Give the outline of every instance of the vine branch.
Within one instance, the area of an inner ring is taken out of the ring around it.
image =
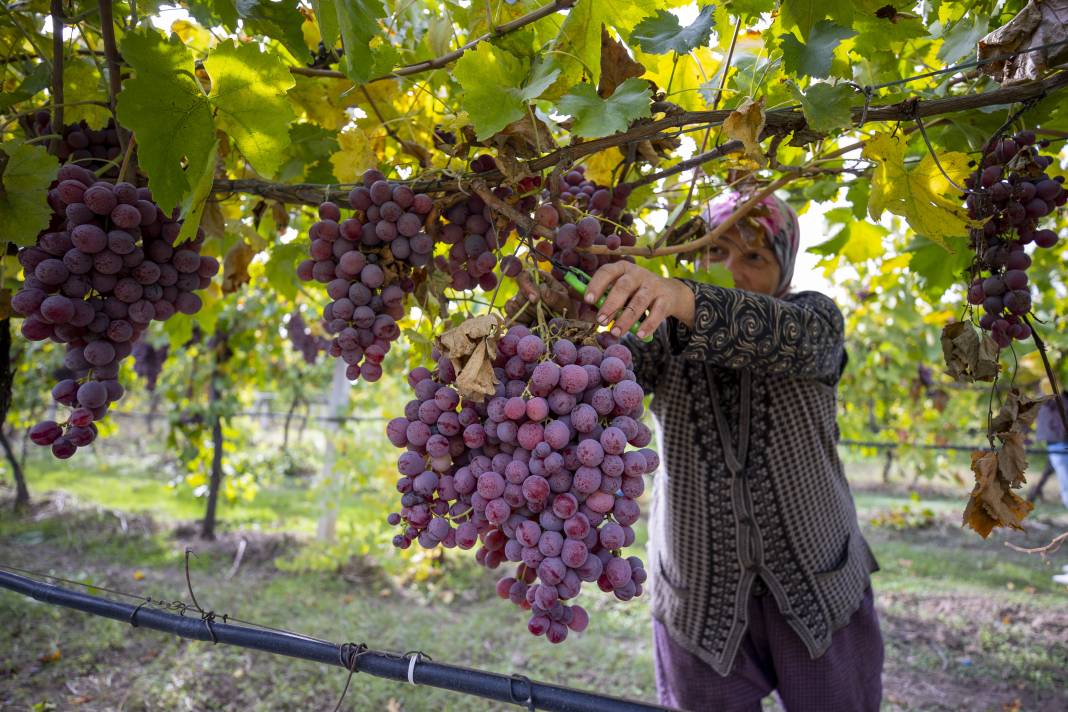
[[[1065,432],[1068,433],[1068,417],[1061,389],[1048,357],[1045,342],[1041,339],[1035,326],[1025,313],[1022,318],[1024,322],[1031,330],[1033,340],[1040,355],[1057,407]]]
[[[732,227],[754,207],[769,195],[802,175],[801,171],[796,171],[779,178],[749,197],[747,201],[736,208],[733,212],[714,228],[703,236],[695,240],[674,245],[663,246],[658,248],[637,246],[631,247],[621,247],[610,251],[606,246],[598,245],[580,250],[594,254],[615,255],[630,255],[646,257],[652,257],[690,252],[700,249],[708,245]]]
[[[975,94],[923,101],[907,100],[890,105],[867,108],[866,113],[860,105],[852,109],[854,125],[871,122],[914,120],[916,116],[926,117],[1035,99],[1068,84],[1068,71],[1061,71],[1045,80]],[[732,113],[727,110],[696,112],[682,112],[633,126],[628,131],[559,148],[525,164],[526,171],[539,172],[563,162],[568,163],[605,149],[656,137],[663,130],[699,123],[721,123]],[[216,180],[212,188],[216,192],[246,192],[285,202],[318,205],[324,196],[324,186],[317,184],[277,184],[254,179]],[[806,127],[804,114],[796,109],[781,109],[765,113],[767,134],[788,133]],[[455,190],[459,185],[458,178],[451,177],[443,179],[419,180],[412,184],[413,189],[428,192]],[[479,174],[480,179],[491,182],[504,179],[500,171],[494,170]],[[703,161],[737,150],[729,141]],[[634,184],[644,184],[652,181],[647,175]]]
[[[51,85],[53,108],[52,117],[54,133],[62,133],[63,121],[63,38],[64,14],[62,0],[51,0],[51,5],[53,52]],[[53,154],[58,151],[60,138],[52,138],[51,147]]]

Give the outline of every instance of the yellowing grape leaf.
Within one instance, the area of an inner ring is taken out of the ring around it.
[[[225,255],[223,263],[223,275],[222,290],[225,294],[234,292],[242,285],[250,281],[249,266],[256,253],[250,245],[241,239]]]
[[[358,127],[350,127],[338,135],[337,139],[341,150],[330,156],[330,162],[333,167],[333,171],[338,180],[344,183],[356,183],[363,172],[377,164],[377,158],[366,133]]]
[[[260,174],[274,175],[283,159],[283,152],[289,141],[289,126],[295,117],[285,94],[295,84],[292,76],[279,55],[271,51],[262,52],[255,43],[241,44],[226,42],[217,47],[205,61],[205,67],[212,81],[210,99],[215,108],[217,125],[234,140],[245,157]]]
[[[881,131],[865,144],[861,154],[875,164],[868,207],[870,217],[877,219],[887,210],[905,218],[914,231],[944,247],[946,238],[963,235],[980,223],[970,220],[957,194],[928,153],[916,168],[910,171],[904,164],[905,139]],[[960,185],[968,172],[968,155],[957,152],[949,152],[939,156],[942,167]]]

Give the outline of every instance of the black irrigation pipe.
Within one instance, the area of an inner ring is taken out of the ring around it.
[[[851,447],[869,447],[883,449],[920,449],[950,451],[969,451],[990,449],[988,445],[970,445],[956,444],[946,445],[926,444],[898,443],[887,441],[873,441],[839,440],[840,445]],[[1046,448],[1029,447],[1024,450],[1029,454],[1046,455],[1050,451]]]
[[[62,588],[0,570],[0,586],[52,605],[57,605],[194,640],[222,643],[336,666],[346,670],[346,646],[304,637],[215,621],[209,623],[198,617],[187,617],[161,611],[145,606],[135,606]],[[519,675],[509,676],[429,661],[426,657],[413,654],[402,655],[366,649],[349,656],[356,671],[397,681],[440,688],[534,709],[555,710],[562,712],[646,712],[668,709],[653,704],[621,699],[533,681]]]

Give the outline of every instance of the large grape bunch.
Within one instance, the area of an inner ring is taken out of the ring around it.
[[[121,361],[131,354],[133,344],[153,320],[165,321],[176,313],[195,314],[202,306],[197,290],[205,288],[220,266],[215,258],[199,255],[204,236],[199,231],[194,240],[175,245],[182,224],[156,206],[148,189],[98,180],[92,172],[72,164],[61,166],[56,184],[49,190],[48,201],[54,212],[50,229],[39,235],[34,246],[22,249],[17,256],[26,274],[22,289],[12,297],[12,308],[23,317],[22,334],[33,341],[49,340],[67,345],[64,364],[76,377],[60,380],[51,391],[55,401],[72,409],[64,423],[45,420],[32,427],[30,437],[37,445],[50,446],[55,457],[66,459],[96,438],[96,423],[105,416],[110,405],[125,393],[117,378]]]
[[[150,392],[154,392],[164,364],[168,356],[169,348],[167,344],[157,347],[142,338],[136,341],[132,347],[132,353],[134,360],[133,368],[136,375],[145,380],[145,388]]]
[[[966,197],[968,212],[973,219],[985,219],[984,227],[972,233],[972,248],[976,250],[975,276],[967,291],[968,302],[984,309],[979,321],[981,329],[988,330],[999,347],[1006,348],[1013,339],[1022,340],[1031,336],[1031,330],[1023,318],[1031,310],[1032,300],[1027,271],[1032,261],[1024,246],[1033,243],[1039,248],[1051,248],[1058,242],[1058,235],[1051,229],[1040,227],[1040,221],[1068,201],[1068,192],[1063,185],[1063,177],[1050,178],[1044,170],[1053,162],[1053,157],[1041,155],[1038,150],[1046,145],[1043,141],[1037,144],[1034,131],[1022,131],[1010,138],[1003,138],[987,147],[977,168],[965,181],[971,192]]]
[[[308,328],[299,310],[295,310],[288,319],[286,327],[288,337],[295,350],[300,354],[307,365],[315,365],[319,352],[328,349],[330,345],[330,341],[314,334]]]
[[[346,374],[349,380],[377,381],[382,375],[381,362],[401,332],[396,322],[404,316],[404,297],[415,289],[411,270],[427,267],[435,244],[423,229],[434,204],[427,194],[416,194],[408,186],[390,184],[378,170],[369,170],[363,174],[363,184],[349,193],[349,203],[356,213],[343,221],[339,205],[326,201],[318,207],[319,220],[309,230],[311,259],[303,261],[297,268],[298,277],[304,281],[317,281],[325,285],[331,301],[323,308],[323,320],[327,333],[335,335],[328,349],[330,356],[342,358],[347,365]]]
[[[61,136],[56,153],[62,163],[72,162],[93,171],[97,171],[120,156],[121,150],[118,133],[114,119],[110,119],[103,129],[93,129],[83,120],[75,124],[65,125],[61,131],[53,132],[50,112],[42,110],[33,114],[29,129],[32,134],[39,137],[56,133]],[[118,176],[119,165],[115,163],[104,171],[103,177],[114,179]]]
[[[393,445],[407,449],[398,460],[401,509],[389,515],[388,522],[401,528],[392,543],[405,550],[416,540],[422,547],[477,548],[476,561],[493,570],[506,562],[517,563],[515,573],[498,580],[497,593],[530,613],[528,630],[557,644],[588,625],[588,613],[572,603],[586,581],[624,601],[640,595],[647,575],[640,559],[621,552],[635,540],[632,526],[640,516],[637,500],[644,490],[643,476],[659,467],[658,455],[648,448],[652,434],[641,421],[643,393],[631,370],[631,352],[619,343],[579,345],[563,338],[546,341],[523,325],[515,325],[500,339],[494,370],[498,383],[495,396],[482,403],[465,402],[454,387],[455,372],[448,358],[438,358],[434,373],[420,366],[408,378],[416,397],[405,406],[405,416],[390,421],[386,431]]]

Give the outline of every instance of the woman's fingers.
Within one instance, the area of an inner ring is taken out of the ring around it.
[[[630,329],[632,325],[642,318],[644,314],[656,297],[655,289],[648,285],[640,285],[633,293],[628,302],[623,306],[615,320],[612,332],[615,336],[620,337]]]
[[[593,275],[586,289],[585,301],[589,304],[595,304],[598,300],[611,286],[617,280],[627,271],[627,266],[636,267],[626,262],[616,262],[601,266]]]
[[[659,295],[654,299],[652,304],[648,311],[648,315],[644,320],[637,334],[638,337],[644,339],[654,333],[659,326],[670,314],[670,300],[667,295]]]

